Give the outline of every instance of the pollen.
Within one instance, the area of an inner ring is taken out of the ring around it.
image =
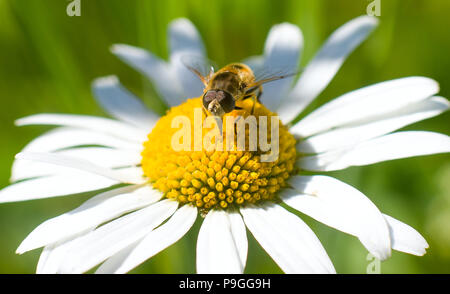
[[[267,139],[270,145],[276,142],[278,152],[277,157],[270,161],[261,159],[274,150],[267,150],[267,146],[263,148],[259,140],[255,149],[250,151],[250,140],[256,138],[250,135],[250,128],[247,124],[245,131],[245,148],[238,148],[238,136],[235,129],[232,143],[228,141],[230,131],[227,126],[227,116],[244,119],[250,116],[253,106],[252,98],[238,103],[242,109],[234,110],[223,117],[222,136],[210,136],[211,131],[216,127],[216,134],[220,134],[218,126],[197,126],[203,123],[206,117],[203,111],[201,98],[190,99],[178,106],[172,108],[157,122],[144,145],[141,162],[143,171],[152,186],[163,193],[165,198],[175,200],[181,203],[195,206],[205,213],[211,209],[232,209],[237,207],[264,201],[278,201],[277,193],[286,186],[287,179],[297,171],[295,167],[297,156],[295,139],[278,119],[275,113],[270,112],[263,104],[256,103],[252,115],[256,118],[257,140],[260,136],[261,125],[259,117],[265,117],[267,122],[263,129],[268,132]],[[185,136],[175,139],[183,142],[184,150],[179,150],[173,146],[174,138],[180,131],[180,126],[174,127],[174,120],[184,116],[184,123],[188,123],[184,130]],[[278,136],[272,137],[272,128],[270,124],[272,117],[277,120]],[[204,141],[211,140],[213,148],[207,147]],[[196,118],[195,112],[200,115],[201,119]],[[201,139],[201,144],[195,141]]]

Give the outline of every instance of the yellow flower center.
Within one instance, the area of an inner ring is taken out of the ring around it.
[[[271,118],[277,116],[261,104],[257,103],[253,112],[258,132],[261,126],[259,118],[265,116],[267,122],[264,127],[268,134],[268,142],[277,142],[279,147],[276,160],[267,162],[261,158],[270,152],[258,145],[256,151],[249,151],[249,126],[245,130],[245,146],[244,151],[238,151],[238,135],[234,135],[234,146],[232,150],[224,148],[206,149],[202,143],[200,150],[194,149],[195,129],[195,111],[200,111],[202,123],[206,117],[201,110],[202,104],[201,98],[193,98],[178,106],[172,108],[156,124],[144,145],[144,150],[142,154],[142,168],[153,187],[164,193],[164,197],[178,201],[183,204],[189,204],[199,207],[205,212],[211,209],[224,209],[262,201],[277,201],[277,192],[286,186],[286,181],[295,171],[295,163],[297,155],[295,147],[296,141],[285,126],[276,118],[278,130],[278,138],[271,138]],[[181,129],[172,127],[174,119],[178,117],[186,117],[191,124],[187,130],[190,131],[191,137],[180,138],[187,141],[192,150],[174,150],[173,138]],[[223,117],[225,123],[227,116],[247,118],[251,111],[253,104],[252,98],[238,104],[243,110],[235,110]],[[203,126],[200,137],[204,140],[211,139],[206,135],[216,127],[207,128]],[[228,129],[224,122],[222,140],[225,147]],[[217,138],[212,138],[212,142],[216,144]]]

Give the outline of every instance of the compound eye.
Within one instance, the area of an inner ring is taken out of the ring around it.
[[[207,110],[211,101],[215,100],[217,95],[217,92],[213,90],[210,90],[205,93],[203,97],[203,105]]]
[[[228,113],[235,109],[235,102],[233,96],[227,92],[222,90],[208,90],[203,97],[203,105],[207,110],[210,103],[215,100],[219,103],[225,113]]]
[[[232,95],[229,93],[225,91],[219,91],[218,94],[218,100],[220,104],[225,112],[226,113],[228,113],[234,110],[235,108],[235,101]]]

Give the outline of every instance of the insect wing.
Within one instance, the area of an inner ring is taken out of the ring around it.
[[[294,71],[283,68],[262,68],[253,74],[255,74],[255,82],[248,86],[251,87],[256,87],[266,83],[291,77],[298,75],[299,71]]]
[[[181,58],[182,63],[192,72],[199,77],[199,78],[206,87],[210,79],[214,73],[214,66],[212,62],[205,58],[200,56],[192,55],[183,55]]]

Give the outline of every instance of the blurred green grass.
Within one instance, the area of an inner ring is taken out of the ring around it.
[[[272,25],[286,21],[299,25],[304,33],[305,48],[301,64],[305,65],[330,33],[345,22],[366,12],[366,7],[371,1],[361,0],[328,1],[270,0],[185,1],[173,0],[160,1],[154,0],[81,0],[81,17],[69,17],[65,14],[68,1],[58,0],[1,0],[0,5],[0,92],[1,102],[0,187],[7,186],[13,157],[29,141],[47,129],[38,127],[17,128],[12,124],[16,118],[40,112],[53,112],[104,115],[92,98],[90,87],[91,80],[102,75],[117,74],[125,85],[140,96],[148,106],[160,113],[164,112],[164,105],[157,97],[151,85],[141,76],[114,57],[108,50],[113,43],[125,43],[143,47],[167,59],[167,24],[176,17],[187,17],[197,26],[205,41],[209,57],[221,64],[242,59],[248,56],[262,53],[265,36]],[[431,77],[440,82],[442,96],[450,98],[450,40],[448,35],[450,2],[440,0],[382,1],[380,26],[364,44],[351,55],[331,84],[308,109],[308,111],[345,92],[377,82],[405,76],[420,75]],[[382,273],[450,273],[450,155],[436,155],[382,163],[371,166],[354,168],[330,174],[360,189],[383,211],[415,227],[429,242],[430,248],[423,258],[396,252],[380,266]],[[32,229],[45,220],[72,209],[82,203],[89,195],[5,204],[0,205],[0,273],[33,273],[41,250],[19,256],[14,253],[19,244]],[[366,251],[357,239],[331,229],[301,215],[318,235],[339,273],[365,273],[367,264]],[[195,244],[200,222],[199,218],[195,227],[180,241],[138,268],[132,273],[195,273]],[[248,232],[250,244],[246,273],[279,273],[279,269]],[[450,113],[404,128],[435,131],[450,134]]]

